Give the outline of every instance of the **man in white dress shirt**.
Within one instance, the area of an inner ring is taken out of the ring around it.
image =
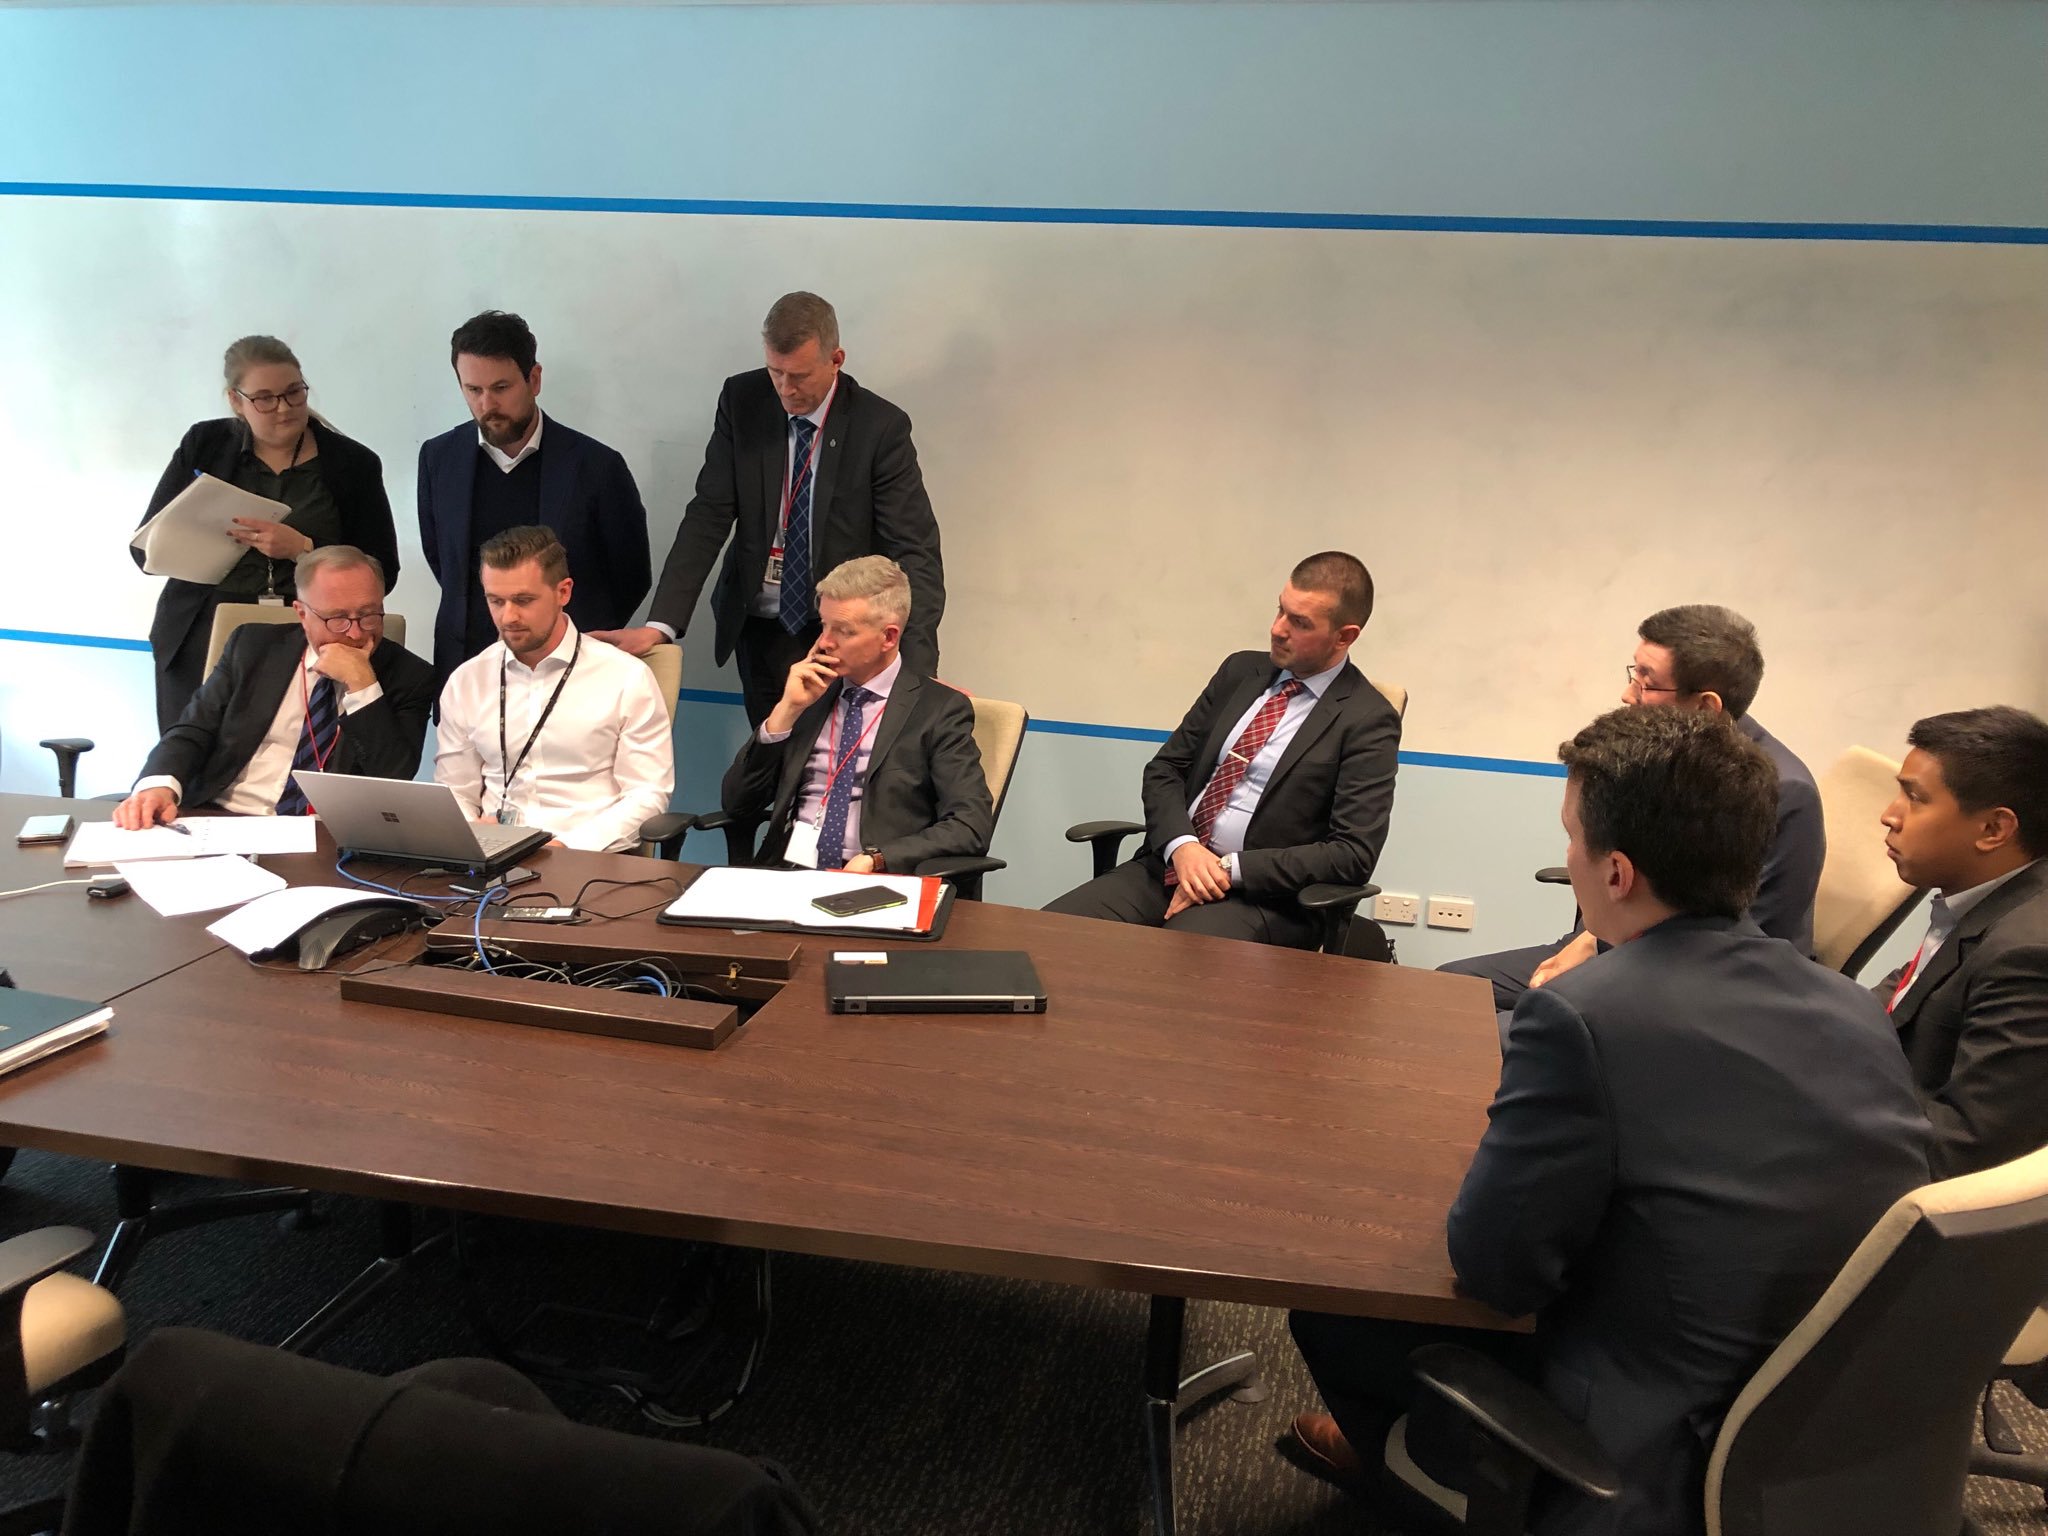
[[[565,846],[592,851],[622,851],[635,847],[642,822],[667,809],[675,781],[669,711],[646,663],[613,647],[585,639],[565,611],[573,588],[565,548],[546,527],[522,526],[495,535],[480,547],[480,580],[499,641],[455,669],[441,693],[434,778],[453,789],[472,818],[546,828]]]

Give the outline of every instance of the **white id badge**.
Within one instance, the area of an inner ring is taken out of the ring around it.
[[[781,554],[771,553],[768,559],[762,585],[779,586],[782,580],[783,558]]]
[[[820,834],[818,826],[797,821],[792,825],[783,856],[786,861],[801,867],[814,869],[818,867]]]

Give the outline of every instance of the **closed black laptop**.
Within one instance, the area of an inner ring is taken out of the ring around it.
[[[1029,954],[1014,951],[900,950],[867,952],[875,958],[865,962],[842,960],[835,956],[861,952],[841,949],[827,962],[825,982],[829,1008],[836,1013],[1044,1013],[1048,1002]]]

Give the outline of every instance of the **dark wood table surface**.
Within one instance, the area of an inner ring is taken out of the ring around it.
[[[73,885],[0,900],[0,960],[20,988],[95,1002],[106,1002],[221,948],[204,929],[219,913],[162,919],[132,894],[111,900],[90,900],[83,885]],[[81,822],[111,820],[112,803],[11,794],[0,795],[0,890],[12,890],[49,881],[112,873],[112,868],[64,869],[62,845],[18,846],[14,838],[24,820],[35,815],[69,813]]]
[[[1497,1033],[1486,985],[1479,980],[968,902],[957,903],[944,944],[1031,952],[1052,1001],[1045,1016],[831,1016],[823,1002],[823,960],[847,940],[807,939],[794,976],[723,1048],[698,1051],[341,1000],[335,976],[255,967],[231,949],[193,959],[195,920],[157,920],[132,897],[91,912],[81,892],[15,943],[22,911],[1,913],[24,986],[120,997],[109,1035],[0,1082],[0,1142],[196,1173],[736,1244],[1150,1292],[1494,1327],[1507,1321],[1453,1292],[1443,1219],[1481,1132],[1498,1069]],[[533,859],[547,887],[566,898],[585,878],[687,873],[647,859],[552,850]],[[657,926],[652,911],[614,921],[646,936],[647,953],[788,942]],[[587,906],[614,914],[661,901],[659,889],[596,891]],[[263,861],[298,882],[335,882],[325,856]],[[85,982],[154,966],[159,978],[135,988]],[[35,851],[6,849],[11,870]]]

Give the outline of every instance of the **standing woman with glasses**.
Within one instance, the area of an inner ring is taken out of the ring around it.
[[[308,387],[292,349],[274,337],[254,334],[237,340],[226,351],[223,368],[231,417],[198,422],[186,433],[149,502],[145,523],[203,472],[292,509],[281,519],[237,519],[232,535],[246,551],[220,582],[211,586],[170,578],[160,595],[150,636],[156,671],[159,730],[166,731],[177,721],[202,680],[215,609],[225,602],[290,602],[295,559],[315,547],[352,544],[380,561],[388,590],[397,581],[398,555],[394,525],[377,454],[333,429],[309,409]],[[131,551],[139,567],[143,554]]]

